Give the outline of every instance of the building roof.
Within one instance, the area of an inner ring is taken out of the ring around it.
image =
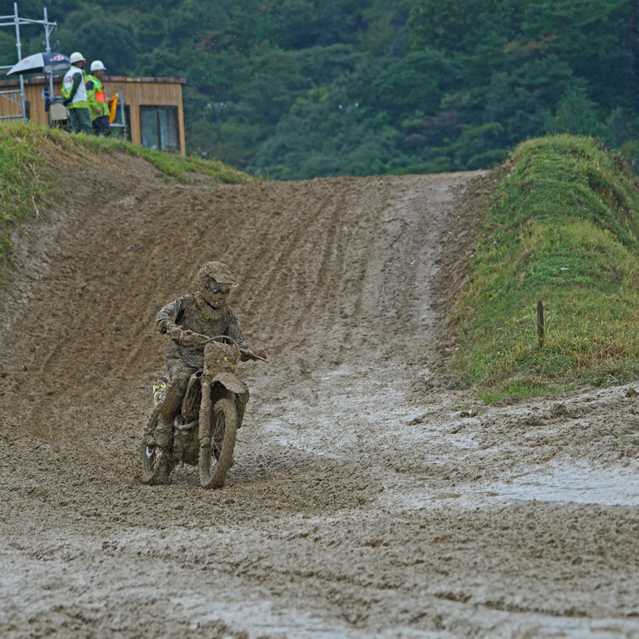
[[[158,77],[147,76],[141,77],[118,76],[105,75],[105,82],[132,83],[144,83],[167,84],[186,84],[186,78],[176,76]],[[35,85],[44,84],[49,80],[45,75],[34,75],[36,76],[25,77],[25,84],[31,84]],[[7,87],[18,86],[19,82],[17,78],[0,78],[0,86]],[[54,81],[59,82],[61,78],[54,78]]]
[[[105,75],[105,81],[132,83],[149,83],[172,84],[186,84],[186,80],[184,77],[174,76],[159,77],[147,76],[136,77],[122,76],[115,76]]]

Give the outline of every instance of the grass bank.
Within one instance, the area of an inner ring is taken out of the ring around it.
[[[231,184],[248,182],[254,179],[247,174],[237,170],[217,160],[207,160],[191,156],[183,156],[176,154],[148,149],[131,143],[120,138],[112,137],[107,138],[90,135],[73,135],[57,130],[47,129],[47,134],[58,143],[67,146],[79,145],[97,152],[119,152],[144,159],[153,165],[164,174],[179,179],[185,178],[190,174],[198,174],[210,177],[218,182]]]
[[[19,222],[38,210],[38,203],[48,189],[47,180],[41,175],[44,159],[40,145],[42,135],[35,129],[26,126],[2,125],[0,131],[0,266],[9,253],[11,232]]]
[[[483,214],[483,228],[471,267],[471,276],[452,312],[459,348],[452,364],[465,381],[478,386],[486,402],[556,393],[583,384],[605,385],[639,378],[639,193],[637,181],[623,163],[589,138],[556,136],[526,142],[518,147],[499,173],[496,187]],[[538,346],[536,324],[536,303],[542,299],[546,309],[546,337],[543,349]]]
[[[191,174],[205,175],[220,183],[241,183],[249,181],[253,178],[220,162],[188,157],[146,149],[118,139],[79,135],[70,135],[62,131],[31,125],[7,123],[0,127],[0,264],[5,261],[10,249],[10,237],[15,226],[30,215],[36,214],[44,196],[54,187],[56,150],[64,149],[67,153],[81,152],[87,150],[103,153],[124,153],[141,158],[149,162],[166,175],[179,180],[185,179]]]

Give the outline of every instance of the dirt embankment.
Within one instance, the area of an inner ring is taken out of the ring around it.
[[[458,226],[451,223],[457,195],[467,186],[472,174],[324,180],[233,186],[167,181],[140,159],[90,156],[66,159],[60,198],[17,236],[16,270],[0,298],[0,405],[0,635],[5,636],[124,637],[155,636],[216,637],[462,637],[639,636],[639,486],[636,480],[638,405],[626,388],[487,411],[464,393],[441,388],[432,374],[432,355],[443,309],[434,306],[434,285],[442,263],[451,274],[450,254],[459,244]],[[161,368],[162,339],[152,331],[157,307],[188,289],[200,262],[214,257],[231,263],[243,282],[233,301],[249,339],[272,354],[270,364],[245,366],[253,395],[227,489],[213,493],[199,490],[194,472],[180,468],[170,488],[141,487],[134,449],[150,405],[149,384]]]

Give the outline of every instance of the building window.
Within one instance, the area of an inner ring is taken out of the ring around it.
[[[179,151],[179,135],[178,126],[177,107],[151,106],[140,106],[141,132],[142,146],[149,148],[167,151]]]

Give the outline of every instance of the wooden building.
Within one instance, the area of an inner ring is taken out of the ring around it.
[[[127,126],[122,128],[130,140],[135,144],[140,144],[146,147],[185,154],[186,149],[182,87],[185,83],[184,78],[170,77],[139,77],[105,76],[104,84],[108,96],[119,94],[123,109],[120,113],[119,121]],[[49,115],[45,109],[45,101],[44,94],[49,84],[43,75],[25,81],[25,92],[28,119],[33,122],[45,125],[49,123]],[[9,116],[19,116],[22,111],[13,96],[4,93],[18,88],[18,80],[0,80],[0,120],[5,119]],[[61,78],[57,78],[54,85],[56,96],[60,93]]]

